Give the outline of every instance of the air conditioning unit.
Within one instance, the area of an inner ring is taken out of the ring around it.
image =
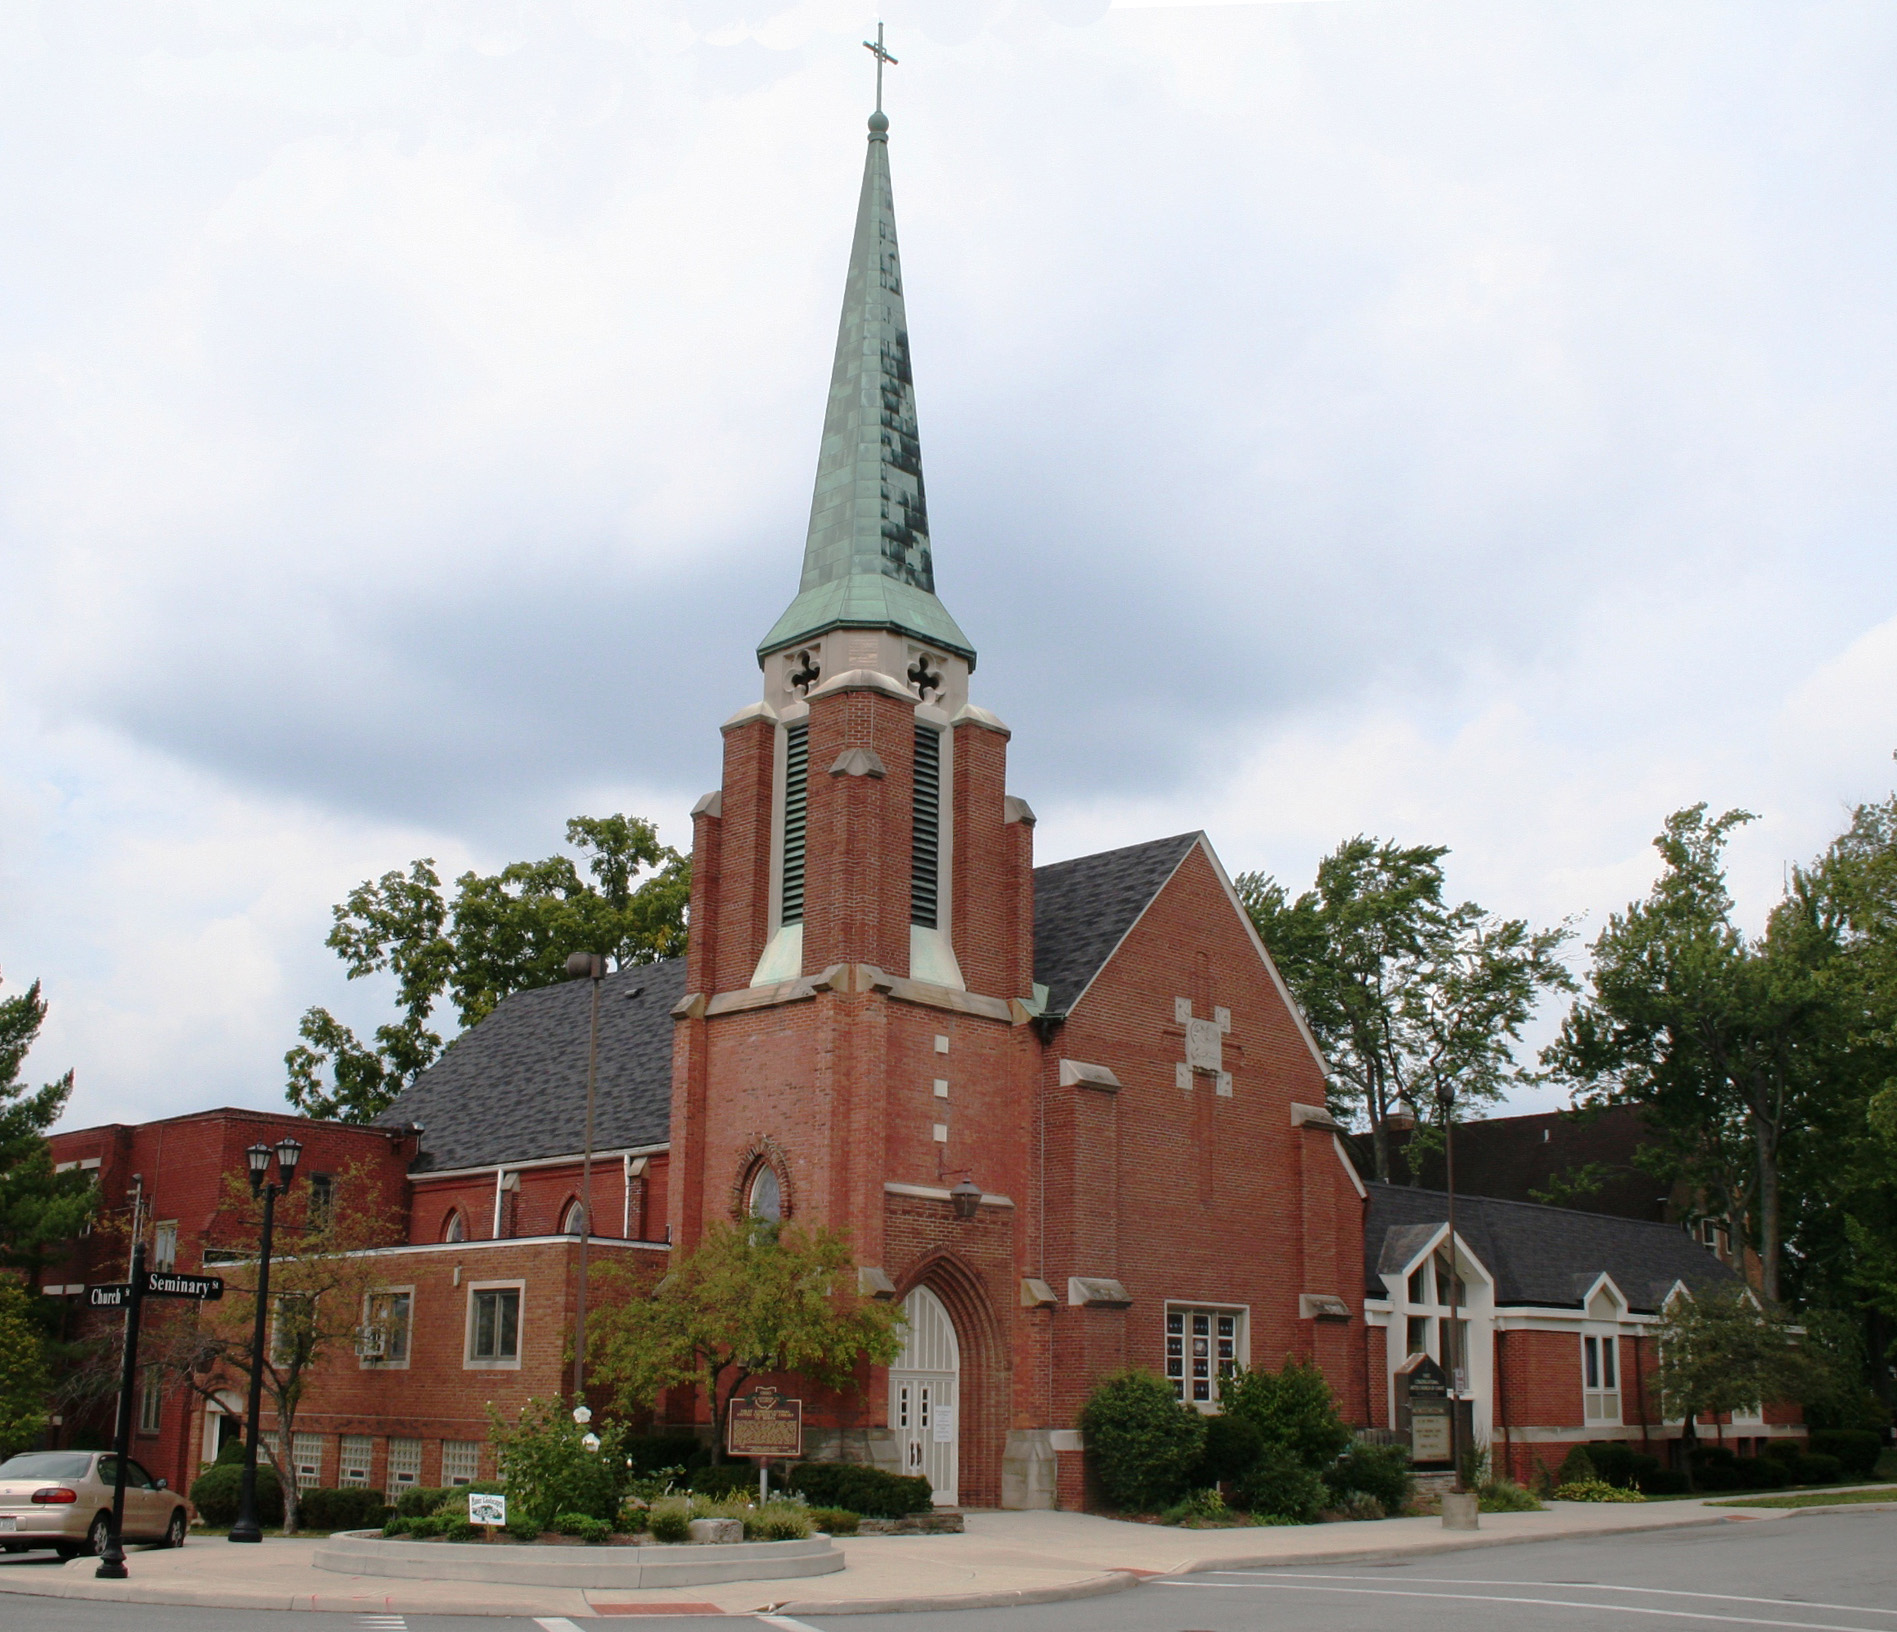
[[[360,1359],[379,1360],[386,1355],[387,1335],[383,1328],[374,1326],[359,1328],[356,1336],[355,1351]]]

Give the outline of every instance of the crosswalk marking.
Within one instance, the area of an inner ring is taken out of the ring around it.
[[[535,1617],[535,1624],[546,1632],[581,1632],[574,1621],[565,1617]]]
[[[760,1614],[756,1618],[764,1624],[780,1629],[780,1632],[820,1632],[808,1623],[786,1616],[770,1614]]]

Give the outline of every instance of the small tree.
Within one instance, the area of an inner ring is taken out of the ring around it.
[[[334,1354],[353,1352],[355,1337],[365,1318],[365,1299],[378,1283],[374,1261],[359,1255],[369,1248],[399,1244],[400,1232],[380,1208],[373,1171],[353,1164],[335,1178],[327,1204],[316,1205],[308,1182],[293,1185],[277,1205],[262,1374],[263,1399],[277,1417],[275,1437],[259,1436],[260,1454],[277,1472],[284,1496],[284,1532],[294,1534],[301,1509],[292,1451],[297,1414],[318,1366]],[[225,1294],[219,1302],[174,1306],[154,1320],[145,1359],[208,1401],[234,1391],[247,1398],[251,1371],[257,1265],[254,1261],[224,1266]],[[243,1175],[231,1174],[223,1205],[244,1221],[237,1227],[252,1239],[260,1237],[262,1208]]]
[[[530,1399],[512,1426],[489,1404],[489,1440],[495,1451],[497,1466],[521,1521],[544,1530],[559,1516],[575,1512],[608,1523],[615,1523],[631,1476],[625,1451],[625,1431],[622,1424],[601,1422],[593,1427],[596,1444],[590,1449],[585,1442],[588,1433],[559,1400]]]
[[[1826,1380],[1826,1365],[1799,1342],[1799,1334],[1780,1316],[1756,1303],[1747,1291],[1736,1289],[1675,1297],[1667,1307],[1657,1333],[1659,1354],[1657,1385],[1664,1414],[1683,1420],[1683,1437],[1690,1445],[1696,1437],[1695,1420],[1701,1413],[1756,1409],[1766,1404],[1795,1399],[1821,1388]]]
[[[47,1425],[46,1399],[49,1387],[42,1336],[31,1316],[30,1298],[23,1288],[9,1278],[0,1277],[0,1458],[29,1447]]]
[[[848,1237],[827,1227],[810,1230],[749,1220],[742,1227],[717,1222],[648,1294],[629,1285],[624,1271],[608,1269],[601,1279],[621,1279],[621,1295],[589,1318],[588,1347],[593,1376],[611,1387],[621,1409],[651,1408],[666,1389],[695,1384],[702,1392],[714,1429],[713,1458],[721,1461],[730,1400],[748,1376],[793,1372],[826,1389],[853,1391],[860,1362],[887,1365],[901,1352],[901,1309],[857,1296]]]

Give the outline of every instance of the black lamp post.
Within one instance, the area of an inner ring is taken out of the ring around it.
[[[260,1425],[262,1379],[267,1335],[268,1287],[276,1200],[293,1182],[303,1146],[287,1134],[274,1148],[280,1179],[265,1183],[273,1152],[270,1146],[260,1142],[247,1148],[248,1173],[253,1196],[263,1194],[264,1206],[257,1282],[245,1454],[241,1484],[239,1513],[227,1539],[235,1543],[260,1543],[263,1536],[256,1512],[255,1487]]]
[[[580,952],[569,955],[565,970],[570,979],[588,979],[591,983],[591,1007],[583,1146],[580,1210],[581,1220],[577,1274],[573,1393],[576,1409],[584,1408],[583,1381],[586,1344],[586,1322],[588,1279],[588,1251],[592,1212],[592,1174],[599,1029],[601,982],[606,971],[606,960],[601,954]]]
[[[1452,1459],[1454,1466],[1452,1490],[1458,1494],[1465,1491],[1461,1430],[1460,1396],[1465,1346],[1459,1329],[1459,1300],[1460,1282],[1456,1224],[1456,1206],[1453,1149],[1453,1122],[1454,1100],[1453,1086],[1445,1081],[1436,1089],[1436,1102],[1442,1117],[1445,1143],[1445,1166],[1449,1260],[1449,1292],[1448,1359]]]

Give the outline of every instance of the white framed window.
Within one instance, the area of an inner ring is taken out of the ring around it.
[[[380,1288],[365,1295],[363,1321],[356,1340],[359,1363],[366,1369],[406,1369],[408,1365],[414,1291],[412,1287]]]
[[[1756,1404],[1749,1407],[1734,1409],[1730,1414],[1731,1424],[1742,1426],[1761,1426],[1765,1423],[1762,1408]]]
[[[157,1434],[161,1429],[164,1394],[162,1370],[155,1365],[144,1368],[139,1403],[138,1424],[140,1433]]]
[[[389,1448],[386,1496],[392,1504],[401,1491],[419,1486],[420,1480],[422,1443],[419,1439],[405,1439],[391,1438],[388,1443]]]
[[[322,1483],[323,1434],[297,1432],[292,1437],[292,1456],[298,1489],[318,1488]]]
[[[368,1435],[348,1434],[341,1436],[339,1484],[346,1487],[368,1487],[371,1481],[373,1449],[373,1437]]]
[[[469,1369],[519,1369],[521,1326],[524,1280],[469,1284],[464,1368]]]
[[[1585,1421],[1589,1425],[1619,1425],[1621,1421],[1618,1338],[1612,1331],[1602,1332],[1584,1332],[1582,1338],[1582,1361]]]
[[[1217,1408],[1221,1385],[1248,1361],[1247,1310],[1242,1306],[1189,1306],[1168,1303],[1165,1309],[1165,1374],[1174,1387],[1176,1397],[1206,1412]]]
[[[444,1487],[457,1487],[472,1483],[478,1476],[481,1445],[479,1441],[442,1441],[442,1483]]]
[[[162,1221],[155,1224],[151,1267],[155,1270],[167,1271],[176,1267],[178,1239],[178,1225],[176,1221]]]
[[[1411,1315],[1406,1318],[1406,1356],[1427,1355],[1430,1351],[1431,1316]]]
[[[463,1214],[459,1208],[454,1208],[449,1214],[443,1229],[442,1240],[448,1243],[459,1243],[466,1240],[466,1228]]]

